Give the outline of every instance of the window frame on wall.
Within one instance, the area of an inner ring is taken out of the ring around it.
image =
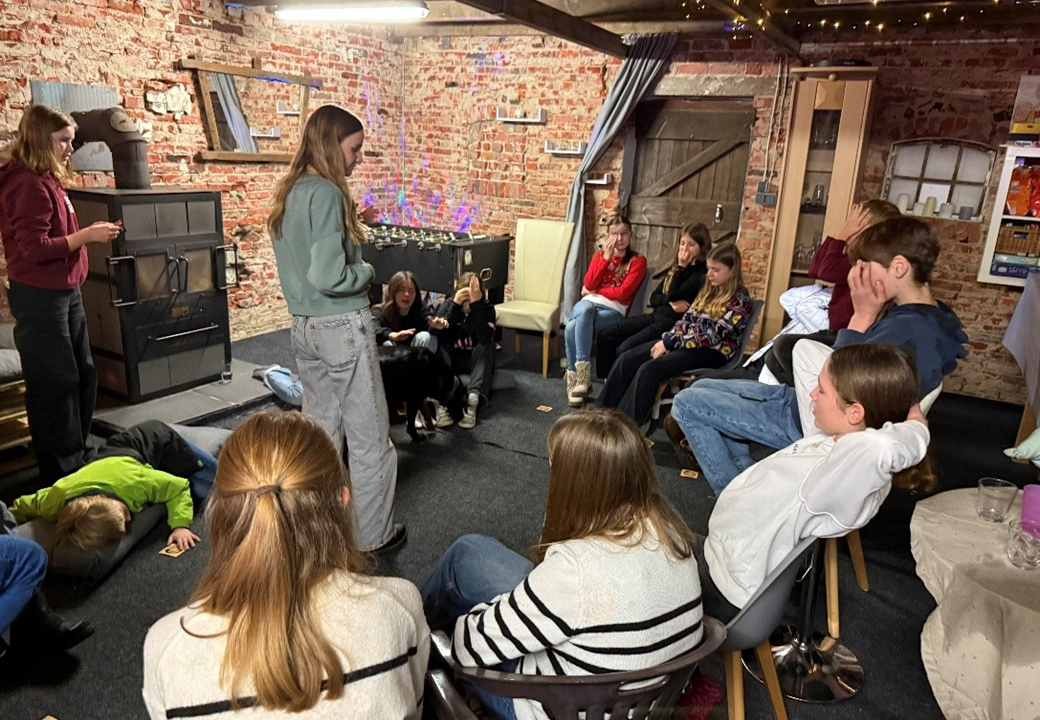
[[[960,208],[964,203],[958,190],[974,195],[977,189],[977,199],[972,203],[973,211],[970,221],[981,222],[988,197],[997,156],[997,148],[975,141],[928,137],[893,142],[890,148],[884,177],[882,197],[895,204],[900,194],[907,193],[910,197],[906,212],[912,215],[915,203],[924,203],[930,195],[935,195],[936,201],[932,216],[937,217],[942,203],[951,203],[953,207],[953,218],[957,217]],[[935,149],[945,150],[951,146],[958,149],[950,177],[928,176],[929,162]],[[977,174],[960,176],[965,149],[988,155],[989,160],[983,177]],[[920,169],[914,174],[897,173],[900,152],[912,152],[923,146],[924,150],[920,162]],[[906,192],[913,186],[913,192]]]

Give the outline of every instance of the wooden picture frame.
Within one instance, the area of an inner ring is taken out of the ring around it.
[[[249,78],[276,83],[299,85],[299,130],[302,131],[307,115],[310,91],[322,88],[322,81],[308,73],[302,76],[263,70],[255,60],[253,67],[235,66],[188,58],[178,61],[178,68],[194,72],[198,79],[198,95],[209,147],[197,155],[204,161],[289,163],[294,155],[289,152],[246,152],[224,149],[218,125],[218,118],[210,90],[212,84],[211,75],[220,73],[231,76]],[[274,110],[280,115],[296,115],[296,111],[286,112],[279,107]],[[253,137],[262,138],[276,136],[252,133]]]

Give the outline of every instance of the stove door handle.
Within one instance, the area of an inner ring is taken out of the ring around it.
[[[110,293],[110,302],[113,307],[123,307],[136,305],[140,301],[139,292],[136,256],[128,255],[107,258]],[[122,262],[130,263],[131,275],[127,284],[133,289],[134,296],[133,300],[124,300],[119,294],[119,279],[116,275],[115,268]]]
[[[180,286],[178,292],[188,292],[189,262],[185,256],[181,255],[176,258],[176,262],[178,267],[178,274],[180,282]],[[183,275],[180,270],[181,266],[183,266]]]
[[[231,244],[216,246],[215,251],[218,255],[216,265],[216,290],[226,290],[232,287],[238,287],[240,284],[240,279],[238,274],[239,258],[239,250],[237,244],[233,243]],[[229,283],[227,279],[227,271],[230,266],[234,276],[234,281]],[[228,260],[229,254],[233,255],[233,262],[229,264]],[[223,263],[221,263],[219,254],[223,254]]]
[[[176,339],[187,336],[219,329],[219,324],[213,323],[203,327],[172,334],[155,337],[150,337],[150,339],[157,341],[164,341]]]

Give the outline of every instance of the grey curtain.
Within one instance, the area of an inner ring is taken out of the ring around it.
[[[210,73],[217,93],[229,128],[236,142],[236,151],[253,153],[257,152],[257,147],[250,133],[250,129],[242,108],[236,85],[232,76],[222,73]]]
[[[566,220],[575,224],[565,269],[561,313],[561,318],[568,319],[573,306],[580,298],[581,285],[589,260],[585,247],[585,176],[607,150],[615,136],[628,119],[638,103],[653,85],[661,69],[665,66],[677,39],[677,34],[634,35],[628,38],[630,51],[606,99],[595,124],[569,197]]]

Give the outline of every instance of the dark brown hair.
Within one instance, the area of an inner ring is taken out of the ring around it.
[[[870,199],[861,204],[862,209],[866,212],[871,223],[874,224],[889,219],[902,217],[903,215],[897,206],[888,201],[880,199]]]
[[[906,351],[896,345],[876,344],[859,344],[841,347],[828,358],[828,371],[836,392],[845,404],[859,403],[864,409],[864,424],[869,428],[879,429],[887,422],[895,423],[905,421],[910,408],[918,402],[920,391],[920,379],[916,365]],[[930,457],[926,456],[919,464],[893,475],[893,485],[913,492],[930,491],[937,484]]]
[[[688,236],[697,243],[700,249],[700,253],[694,262],[706,262],[706,258],[712,247],[712,241],[710,232],[704,223],[697,222],[688,224],[682,228],[680,236]],[[678,265],[677,257],[673,264],[673,268]]]
[[[596,408],[566,415],[554,424],[547,441],[550,466],[547,505],[539,542],[531,551],[535,562],[541,562],[548,547],[555,543],[587,537],[603,537],[615,542],[634,544],[641,542],[647,529],[652,528],[662,546],[676,558],[690,558],[692,535],[684,520],[659,489],[654,472],[654,463],[646,442],[632,420],[614,409]]]
[[[396,332],[402,330],[402,318],[395,299],[397,293],[405,282],[411,283],[415,292],[414,308],[416,303],[422,304],[421,290],[416,277],[411,271],[403,270],[397,272],[389,279],[384,296],[384,302],[380,307],[383,325]]]
[[[877,262],[887,268],[896,256],[903,256],[911,264],[914,282],[920,285],[928,283],[940,251],[938,238],[931,226],[919,219],[908,217],[899,217],[882,221],[865,229],[854,246],[849,249],[849,258],[853,264],[860,260],[867,262]]]

